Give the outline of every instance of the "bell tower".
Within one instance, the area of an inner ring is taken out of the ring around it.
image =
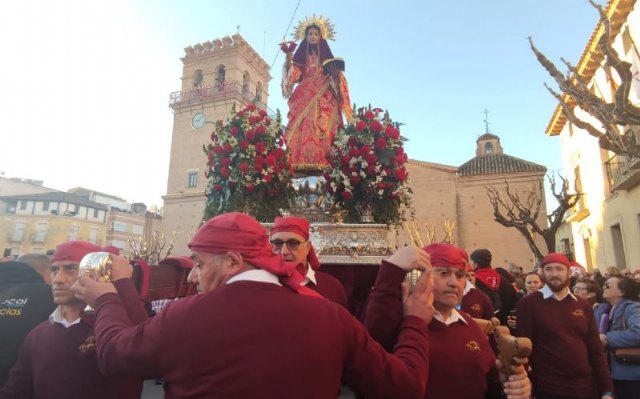
[[[199,225],[203,214],[206,199],[204,193],[207,183],[205,174],[207,158],[202,149],[202,145],[209,143],[214,121],[226,119],[233,105],[240,109],[253,101],[260,108],[265,109],[268,97],[269,66],[258,54],[239,34],[235,34],[185,48],[185,56],[181,59],[183,63],[182,85],[181,90],[171,93],[169,105],[174,114],[168,181],[166,194],[163,198],[164,202],[164,215],[163,230],[168,234],[176,231],[177,235],[172,255],[185,255],[189,252],[186,244]]]

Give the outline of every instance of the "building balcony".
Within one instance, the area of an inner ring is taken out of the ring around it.
[[[611,191],[629,190],[640,184],[640,159],[621,155],[615,155],[605,162],[607,176]]]
[[[252,93],[239,82],[228,82],[224,82],[210,87],[205,87],[184,91],[177,91],[170,94],[170,101],[169,106],[174,110],[204,103],[210,101],[215,101],[231,99],[237,96],[242,100],[248,103],[255,103],[259,109],[265,109],[270,116],[275,115],[275,112],[267,107],[263,102],[256,98],[255,93]]]

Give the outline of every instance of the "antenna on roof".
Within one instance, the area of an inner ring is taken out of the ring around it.
[[[490,126],[489,120],[488,122],[488,117],[489,111],[486,109],[484,110],[485,118],[483,121],[485,124],[485,133],[490,133],[489,124]]]

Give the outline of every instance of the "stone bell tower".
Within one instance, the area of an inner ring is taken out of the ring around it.
[[[207,183],[204,173],[206,168],[207,159],[201,147],[209,143],[214,121],[226,119],[234,104],[238,110],[252,102],[264,109],[268,100],[269,66],[239,34],[235,34],[185,48],[185,56],[181,59],[183,63],[182,85],[181,90],[171,93],[169,104],[174,113],[174,117],[167,192],[164,198],[164,215],[163,230],[169,235],[173,232],[178,233],[172,255],[187,255],[189,251],[186,245],[200,223],[203,213],[206,199],[204,193]]]

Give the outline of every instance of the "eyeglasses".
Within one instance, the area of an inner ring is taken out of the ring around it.
[[[576,291],[588,291],[588,288],[584,287],[582,287],[574,286],[573,289],[574,293]]]
[[[270,242],[275,249],[279,251],[281,250],[284,244],[286,244],[289,250],[296,250],[300,245],[301,244],[306,242],[308,241],[301,241],[294,239],[290,239],[285,241],[281,240],[276,240],[270,241]]]

